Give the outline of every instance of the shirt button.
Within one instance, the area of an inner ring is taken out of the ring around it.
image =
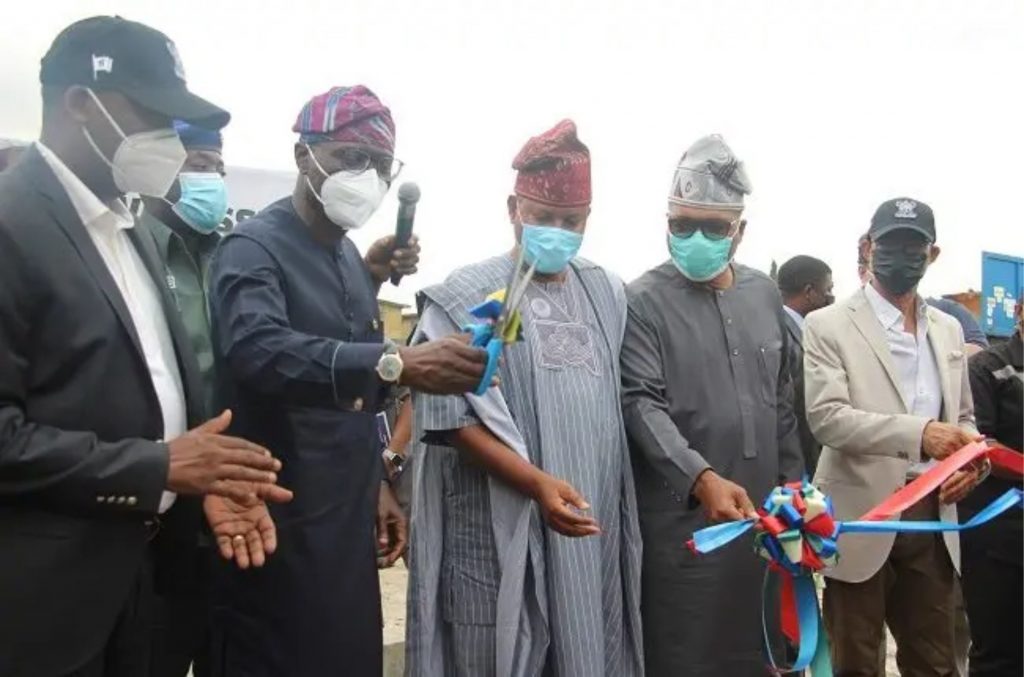
[[[116,501],[118,505],[122,505],[126,503],[127,498],[124,496],[119,496]]]
[[[725,321],[727,325],[731,325],[732,323],[732,319],[728,317],[725,320]]]
[[[101,504],[105,502],[105,498],[102,496],[97,496],[96,498],[97,502]]]
[[[358,398],[353,401],[353,410],[358,412],[363,410],[364,402],[363,398]]]
[[[106,500],[106,502],[112,504],[116,502],[116,496],[108,496]]]
[[[128,506],[135,506],[137,503],[137,497],[133,496],[129,496],[131,497],[128,497],[126,502]]]
[[[739,356],[739,350],[737,349],[733,349],[732,354],[734,356]]]

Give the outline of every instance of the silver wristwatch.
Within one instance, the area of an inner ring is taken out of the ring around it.
[[[398,346],[392,341],[386,341],[384,352],[377,364],[376,371],[382,381],[393,384],[398,382],[401,376],[403,369],[403,362],[400,355]]]

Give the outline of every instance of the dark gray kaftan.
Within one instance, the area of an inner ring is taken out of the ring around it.
[[[623,405],[635,473],[644,549],[642,602],[647,674],[653,677],[710,676],[744,677],[767,674],[762,647],[761,605],[764,563],[754,553],[750,542],[738,542],[709,555],[697,556],[683,547],[694,531],[706,525],[700,509],[690,498],[693,481],[707,466],[745,488],[756,506],[781,479],[798,479],[803,471],[794,418],[781,302],[775,285],[766,275],[736,264],[736,283],[730,290],[717,291],[688,282],[670,261],[650,271],[628,286],[629,316],[622,351]]]

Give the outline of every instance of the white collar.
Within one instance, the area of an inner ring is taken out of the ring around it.
[[[874,313],[883,327],[887,329],[893,328],[903,332],[904,323],[902,311],[882,296],[869,281],[864,287],[866,297]],[[926,319],[927,307],[923,298],[919,294],[916,298],[917,315],[919,320]]]
[[[788,306],[784,302],[783,307],[786,312],[794,321],[801,330],[804,328],[805,318],[798,312]]]
[[[111,223],[118,229],[124,230],[134,227],[134,218],[123,202],[119,199],[109,204],[102,202],[58,156],[41,142],[37,141],[35,146],[54,174],[65,191],[72,205],[83,224],[87,226],[94,225],[102,221]],[[105,219],[108,214],[113,218]]]

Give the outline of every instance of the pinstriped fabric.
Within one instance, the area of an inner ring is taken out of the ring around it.
[[[548,643],[523,663],[522,675],[638,675],[643,673],[639,612],[640,541],[634,493],[620,411],[618,354],[624,323],[624,297],[601,269],[581,261],[564,285],[531,286],[523,305],[525,341],[507,348],[501,373],[502,392],[533,463],[570,483],[586,497],[603,531],[602,536],[571,540],[545,528],[535,505],[530,525],[528,578],[539,588],[537,612],[547,625]],[[439,673],[437,663],[426,667],[412,638],[418,631],[410,627],[408,675],[494,675],[494,626],[501,575],[493,533],[494,520],[503,516],[491,514],[489,476],[453,449],[432,444],[424,452],[439,467],[436,487],[417,481],[417,491],[439,492],[441,527],[430,530],[441,534],[440,589],[445,665]],[[467,321],[464,309],[503,283],[512,263],[502,256],[458,272],[432,297],[457,325]],[[429,442],[437,442],[435,434],[478,422],[463,397],[420,396],[416,403],[417,430]],[[414,509],[410,626],[426,620],[421,612],[429,602],[411,597],[421,593],[416,580],[423,540],[424,520]],[[565,356],[565,337],[587,338],[598,369],[586,360],[554,359],[544,352],[554,345],[558,356]],[[566,325],[570,330],[539,335],[536,328],[543,323]]]

